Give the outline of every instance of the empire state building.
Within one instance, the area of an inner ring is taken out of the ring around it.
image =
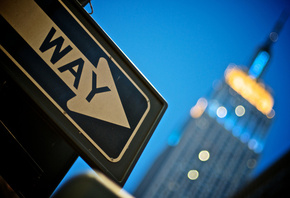
[[[283,21],[279,20],[268,38],[264,44],[258,51],[249,67],[244,67],[233,64],[230,64],[225,71],[224,79],[215,84],[214,89],[209,97],[201,98],[197,101],[196,105],[190,110],[190,116],[181,130],[173,132],[168,140],[168,146],[155,162],[147,174],[134,194],[137,197],[203,197],[229,197],[242,188],[249,181],[251,172],[256,165],[259,155],[263,150],[265,142],[266,135],[275,113],[273,109],[274,101],[273,97],[267,86],[260,81],[262,75],[270,59],[271,55],[270,49],[273,43],[276,42],[278,34],[283,25]]]

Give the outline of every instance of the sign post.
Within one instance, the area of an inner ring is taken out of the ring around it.
[[[39,0],[33,1],[9,0],[0,2],[1,17],[0,22],[4,33],[1,37],[1,53],[8,57],[13,66],[4,68],[22,88],[62,130],[62,134],[88,164],[93,168],[99,169],[119,183],[123,185],[165,111],[167,107],[167,103],[106,34],[86,12],[75,1],[61,0]]]

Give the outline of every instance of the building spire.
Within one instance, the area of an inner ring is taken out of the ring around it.
[[[281,14],[275,25],[273,29],[270,33],[267,39],[263,45],[259,49],[256,55],[251,63],[249,67],[248,73],[253,79],[258,80],[261,76],[265,69],[270,59],[271,55],[271,47],[278,39],[279,34],[283,27],[289,15],[289,11],[284,10]]]

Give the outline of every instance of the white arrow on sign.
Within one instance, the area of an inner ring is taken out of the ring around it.
[[[130,128],[127,118],[125,113],[117,90],[107,61],[105,58],[100,58],[96,69],[92,70],[92,72],[87,72],[83,74],[81,78],[82,84],[91,85],[90,89],[81,89],[76,96],[68,101],[67,104],[68,108],[72,111],[95,118],[126,127]]]

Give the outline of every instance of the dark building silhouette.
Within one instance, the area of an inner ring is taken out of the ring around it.
[[[282,15],[268,38],[262,47],[259,48],[252,62],[248,68],[244,68],[233,64],[229,65],[225,72],[225,78],[215,84],[214,89],[209,97],[199,99],[196,104],[190,111],[191,116],[186,122],[182,129],[171,134],[168,141],[168,146],[155,162],[134,194],[137,197],[228,197],[233,196],[235,192],[241,191],[242,187],[250,182],[250,174],[253,168],[255,168],[259,155],[263,151],[266,135],[275,113],[273,109],[274,101],[270,90],[259,80],[268,63],[271,55],[270,49],[272,44],[276,42],[278,34],[282,27],[286,17]]]
[[[289,189],[290,183],[290,153],[288,150],[288,152],[264,172],[238,192],[232,197],[237,198],[252,198],[261,197],[265,198],[280,197],[290,197],[290,193]]]

